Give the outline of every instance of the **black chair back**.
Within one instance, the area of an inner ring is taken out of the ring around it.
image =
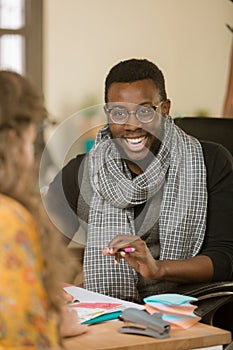
[[[196,284],[184,285],[176,289],[176,292],[193,296],[198,298],[196,313],[203,318],[201,322],[225,329],[231,331],[233,338],[233,281],[221,281],[219,282],[211,282]],[[211,141],[221,144],[230,151],[233,156],[233,119],[218,118],[210,117],[183,117],[183,118],[174,118],[175,125],[176,124],[188,134],[193,136],[200,140]],[[233,341],[227,349],[233,349]]]
[[[187,133],[195,137],[200,140],[212,141],[221,144],[227,148],[233,156],[233,119],[220,118],[210,117],[186,117],[178,118],[178,117],[174,119],[175,124],[177,125]]]

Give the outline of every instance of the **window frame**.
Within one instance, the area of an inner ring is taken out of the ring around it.
[[[0,36],[5,35],[15,35],[17,34],[23,36],[25,39],[24,64],[25,71],[24,74],[27,77],[33,82],[40,91],[42,91],[43,85],[42,77],[43,75],[43,56],[42,33],[42,27],[43,5],[43,0],[25,0],[25,26],[21,28],[17,29],[0,28]]]

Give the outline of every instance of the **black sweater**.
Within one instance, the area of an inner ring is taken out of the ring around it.
[[[230,153],[222,146],[211,142],[207,142],[201,141],[207,173],[208,206],[207,211],[207,223],[205,237],[202,248],[199,254],[209,256],[213,262],[214,270],[213,281],[222,280],[233,280],[233,159]],[[57,175],[50,185],[45,200],[45,205],[50,216],[62,232],[68,237],[72,239],[79,226],[79,221],[77,215],[77,205],[80,193],[79,190],[80,176],[82,179],[82,162],[85,157],[84,153],[71,160]],[[137,212],[141,210],[140,206],[139,208],[134,208]]]

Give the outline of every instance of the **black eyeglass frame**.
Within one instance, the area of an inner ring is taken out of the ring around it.
[[[105,111],[108,115],[113,123],[122,125],[127,123],[129,118],[130,114],[135,114],[135,115],[137,119],[140,123],[145,124],[152,122],[153,118],[154,120],[156,110],[159,108],[164,101],[160,101],[160,103],[156,106],[152,105],[150,106],[138,105],[138,107],[136,110],[130,111],[125,107],[122,107],[127,113],[127,119],[123,120],[122,122],[116,121],[112,118],[111,113],[112,110],[117,107],[121,107],[120,106],[117,106],[110,108],[107,107],[107,104],[104,105],[104,109]],[[141,120],[137,113],[141,106],[142,109],[144,107],[153,109],[153,113],[154,112],[151,118],[147,121],[145,121]]]

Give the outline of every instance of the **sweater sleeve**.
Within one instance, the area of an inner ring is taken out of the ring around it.
[[[48,191],[44,198],[44,204],[46,208],[48,214],[50,218],[57,228],[70,240],[72,239],[79,227],[79,224],[77,214],[77,204],[79,193],[79,186],[78,182],[79,176],[79,171],[80,165],[85,155],[79,155],[73,159],[55,176],[54,180],[50,183]]]
[[[26,349],[31,350],[42,349],[47,344],[46,348],[54,349],[58,342],[57,328],[49,306],[47,294],[42,282],[45,268],[44,262],[42,258],[41,249],[35,222],[27,210],[17,202],[7,197],[0,195],[0,247],[1,251],[0,258],[0,274],[1,278],[0,289],[0,349]]]
[[[213,143],[208,142],[202,144],[207,171],[208,198],[207,225],[205,238],[202,249],[200,254],[209,256],[213,262],[214,270],[213,281],[224,280],[231,280],[233,277],[233,159],[231,155],[223,146]]]

